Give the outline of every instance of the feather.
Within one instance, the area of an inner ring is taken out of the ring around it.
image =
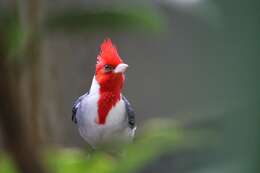
[[[73,105],[72,112],[72,120],[76,125],[77,123],[77,121],[76,114],[81,102],[88,94],[88,92],[78,98],[74,103]]]

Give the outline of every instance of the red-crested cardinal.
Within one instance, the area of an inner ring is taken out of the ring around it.
[[[102,43],[100,53],[97,58],[96,69],[89,92],[83,95],[76,100],[73,106],[72,113],[72,121],[76,123],[79,129],[80,135],[94,148],[96,148],[103,144],[117,141],[124,142],[130,142],[133,138],[136,130],[135,119],[135,114],[130,104],[126,98],[121,92],[125,78],[124,73],[129,66],[123,62],[118,53],[116,48],[109,38]]]

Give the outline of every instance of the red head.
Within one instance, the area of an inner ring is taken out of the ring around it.
[[[127,64],[124,64],[117,51],[116,47],[115,47],[110,39],[106,39],[102,44],[100,53],[97,58],[96,71],[96,79],[98,83],[99,83],[101,88],[107,91],[113,91],[117,89],[121,90],[124,80],[124,73],[128,66]]]
[[[116,47],[115,47],[110,39],[106,39],[102,44],[100,53],[97,58],[96,71],[96,79],[100,86],[100,98],[98,102],[98,111],[99,115],[98,122],[100,124],[104,124],[106,119],[106,117],[111,108],[119,101],[120,97],[121,90],[123,86],[124,82],[124,74],[123,74],[126,70],[128,66],[127,64],[124,64],[117,51]]]

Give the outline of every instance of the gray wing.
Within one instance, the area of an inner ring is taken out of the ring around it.
[[[77,120],[76,115],[78,109],[80,105],[82,100],[88,95],[88,92],[78,98],[74,103],[72,109],[72,121],[77,124]]]
[[[122,97],[122,98],[125,104],[127,114],[128,118],[128,124],[131,129],[134,129],[136,124],[135,121],[135,113],[131,105],[125,96]]]

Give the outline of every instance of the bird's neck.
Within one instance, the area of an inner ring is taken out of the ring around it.
[[[90,93],[94,93],[99,94],[99,97],[97,105],[98,107],[98,115],[96,121],[99,124],[105,124],[107,116],[109,112],[116,104],[116,103],[120,101],[121,97],[121,91],[123,84],[123,76],[122,78],[120,77],[114,79],[103,84],[99,84],[94,75],[94,79],[93,79],[90,91]]]
[[[99,93],[100,87],[100,86],[95,77],[94,75],[92,82],[91,87],[91,89],[90,87],[89,93],[94,94],[95,94]]]

